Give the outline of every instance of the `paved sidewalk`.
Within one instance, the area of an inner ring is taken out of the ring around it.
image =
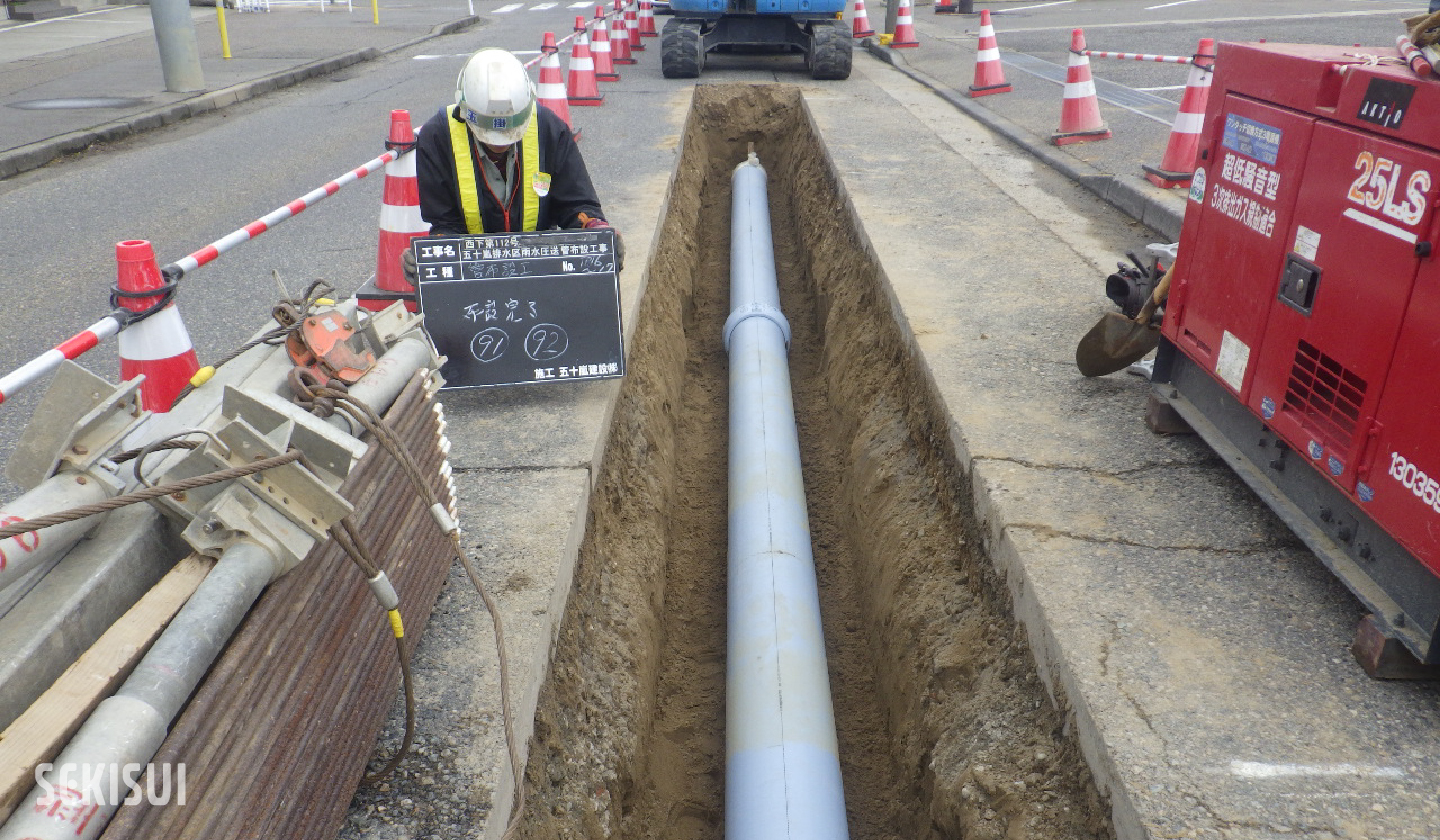
[[[215,8],[192,7],[206,90],[190,93],[167,92],[147,5],[106,7],[66,18],[32,23],[0,21],[0,114],[0,179],[40,167],[63,155],[217,109],[413,45],[434,36],[474,25],[479,19],[466,14],[464,3],[417,0],[400,8],[380,8],[378,26],[369,3],[356,3],[351,11],[344,3],[273,3],[269,13],[225,12],[231,59],[224,59]]]

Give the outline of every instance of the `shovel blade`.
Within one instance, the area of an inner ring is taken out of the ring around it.
[[[1076,365],[1083,376],[1090,377],[1101,376],[1123,369],[1132,363],[1141,359],[1158,345],[1160,334],[1159,328],[1143,325],[1118,313],[1112,312],[1107,314],[1078,342],[1076,350]]]

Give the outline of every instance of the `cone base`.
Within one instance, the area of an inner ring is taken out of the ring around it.
[[[1058,133],[1052,135],[1051,140],[1052,144],[1060,146],[1085,142],[1097,141],[1111,138],[1110,129],[1102,128],[1085,131]]]
[[[638,60],[631,58],[626,58],[622,59],[613,59],[614,64],[629,65],[633,65],[638,63]],[[616,81],[619,78],[617,74]]]
[[[853,32],[852,37],[857,38],[871,37],[876,34],[873,29],[863,30],[864,31]]]
[[[1193,177],[1193,172],[1181,172],[1165,170],[1147,165],[1141,165],[1146,174],[1144,178],[1153,184],[1164,189],[1169,189],[1182,186],[1187,187],[1191,184]]]
[[[917,41],[907,41],[903,42],[897,41],[892,41],[889,45],[890,47],[895,48],[918,47],[920,43]]]
[[[603,104],[603,96],[589,97],[572,97],[567,98],[568,104],[572,106],[599,106]]]
[[[596,72],[596,79],[599,81],[620,81],[620,75],[617,73],[600,73]]]
[[[973,98],[983,96],[1013,91],[1013,87],[1007,82],[996,84],[979,86],[973,85],[968,88],[969,96]]]
[[[650,37],[659,37],[659,33],[655,32],[641,31],[641,38]]]
[[[387,308],[397,300],[404,301],[408,311],[417,312],[416,296],[413,291],[409,293],[381,290],[376,283],[375,278],[369,278],[355,293],[358,305],[368,311],[381,311]]]
[[[959,14],[959,7],[955,3],[947,6],[935,5],[934,10],[935,14]]]

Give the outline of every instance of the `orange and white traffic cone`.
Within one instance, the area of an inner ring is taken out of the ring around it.
[[[1161,164],[1157,167],[1143,165],[1147,181],[1166,189],[1190,184],[1197,161],[1199,145],[1213,72],[1215,48],[1213,39],[1203,38],[1199,42],[1196,53],[1192,60],[1187,83]]]
[[[612,52],[612,60],[616,64],[632,65],[638,63],[631,53],[631,40],[629,35],[627,23],[622,13],[617,13],[612,21],[609,35]]]
[[[1111,133],[1100,116],[1096,91],[1091,73],[1082,30],[1077,28],[1072,31],[1071,53],[1067,70],[1067,79],[1064,87],[1060,128],[1052,135],[1051,142],[1057,145],[1063,145],[1107,139],[1111,137]]]
[[[639,7],[639,15],[640,33],[641,37],[658,37],[659,34],[655,26],[653,8],[649,0],[640,0]]]
[[[567,80],[567,104],[579,106],[598,106],[603,104],[603,96],[598,89],[595,64],[589,48],[588,39],[582,30],[572,47]]]
[[[179,394],[199,369],[198,358],[174,302],[120,332],[117,338],[122,380],[130,380],[142,375],[146,378],[140,386],[143,409],[158,413],[168,412]],[[116,243],[117,268],[116,305],[134,312],[142,312],[159,302],[163,294],[150,294],[163,289],[167,283],[156,262],[151,242],[143,240],[132,240]]]
[[[379,223],[379,242],[373,294],[364,289],[356,295],[360,307],[374,311],[384,310],[398,299],[405,299],[407,310],[416,311],[413,285],[404,275],[400,258],[415,237],[427,234],[430,228],[421,215],[414,154],[408,151],[416,141],[408,110],[392,110],[387,146],[393,149],[406,149],[395,160],[386,164],[382,208]]]
[[[561,67],[553,33],[546,32],[542,49],[542,58],[539,65],[537,89],[537,100],[561,117],[570,128],[578,142],[580,133],[575,131],[569,112],[567,91]]]
[[[620,75],[615,68],[608,28],[602,8],[597,6],[594,27],[594,39],[591,47],[595,68],[595,76],[598,81],[620,81]]]
[[[869,37],[875,35],[875,32],[870,25],[864,4],[864,0],[855,0],[852,26],[853,24],[852,38],[859,38]]]
[[[1012,87],[1005,79],[999,53],[997,40],[991,23],[989,10],[981,10],[980,18],[979,38],[974,77],[974,82],[969,89],[969,97],[976,97],[1013,91]]]
[[[641,35],[639,25],[638,10],[634,9],[627,9],[624,13],[624,18],[629,37],[629,44],[631,52],[642,51],[646,49],[641,39]]]
[[[919,47],[913,22],[912,8],[910,0],[899,0],[896,27],[890,44],[891,48],[910,47]]]

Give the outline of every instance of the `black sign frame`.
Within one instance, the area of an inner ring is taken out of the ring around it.
[[[480,388],[582,381],[623,377],[625,367],[614,231],[602,228],[521,233],[418,237],[411,242],[418,269],[417,298],[427,331],[439,352],[447,358],[440,372],[447,389]]]

